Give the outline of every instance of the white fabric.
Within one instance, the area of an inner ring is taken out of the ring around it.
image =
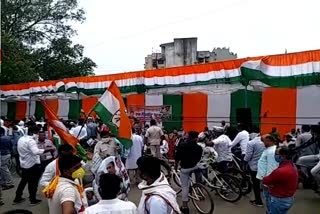
[[[86,209],[84,213],[87,214],[136,214],[137,212],[137,208],[135,204],[129,201],[123,201],[118,199],[114,199],[112,200],[102,200],[100,201],[96,204],[87,208]]]
[[[240,144],[240,146],[242,154],[245,154],[246,152],[246,148],[249,141],[249,134],[246,130],[242,130],[244,131],[239,132],[235,138],[232,142],[231,144],[231,148],[237,145],[238,144]]]
[[[27,103],[26,114],[26,118],[30,118],[31,116],[35,115],[36,103],[36,101],[32,100],[30,104],[28,100]]]
[[[52,198],[48,200],[49,204],[49,213],[52,214],[62,214],[62,204],[69,201],[74,203],[75,211],[77,212],[81,209],[82,203],[81,197],[79,193],[75,182],[71,180],[61,177],[59,177],[59,181],[55,191]]]
[[[230,161],[232,160],[232,156],[231,149],[229,146],[231,143],[231,142],[230,138],[226,135],[220,135],[220,136],[212,141],[214,144],[214,150],[218,153],[217,162],[226,161]]]
[[[150,145],[160,145],[160,143],[161,139],[160,139],[164,134],[161,128],[157,126],[152,126],[148,128],[146,132],[145,136],[147,139],[149,144],[150,142]]]
[[[160,147],[160,152],[163,156],[163,154],[167,154],[169,150],[168,142],[165,140],[164,141],[163,139],[162,144]]]
[[[132,136],[132,145],[128,151],[128,156],[126,162],[126,169],[129,170],[133,169],[137,169],[138,167],[136,163],[136,162],[142,155],[143,146],[144,146],[143,140],[141,136],[134,134]]]
[[[58,107],[58,116],[59,118],[68,119],[69,107],[69,100],[65,99],[59,99],[58,104],[59,104]]]
[[[118,196],[119,199],[126,199],[128,194],[130,190],[130,181],[129,176],[126,169],[124,165],[121,161],[120,157],[111,156],[106,158],[102,161],[102,162],[100,166],[95,174],[95,180],[93,184],[94,190],[94,192],[98,199],[101,199],[97,188],[99,184],[99,179],[101,174],[108,173],[107,169],[107,165],[112,162],[114,163],[116,174],[118,176],[122,179],[122,184],[121,194],[119,195]]]
[[[319,121],[320,123],[320,108],[315,106],[320,106],[320,87],[318,86],[309,86],[307,87],[298,88],[297,90],[296,119],[297,126],[299,126],[303,124],[318,124]]]
[[[208,95],[208,99],[207,118],[207,127],[218,126],[220,126],[222,120],[229,122],[230,110],[231,98],[231,94],[232,93],[228,92],[224,94],[220,94]]]
[[[30,168],[36,164],[40,164],[40,155],[44,153],[44,149],[38,149],[38,147],[36,141],[30,136],[24,136],[19,139],[17,148],[19,155],[20,163],[21,167],[25,169],[29,169]]]
[[[1,102],[0,109],[1,107],[0,112],[0,116],[7,116],[8,107],[7,102],[0,101]]]
[[[162,106],[163,104],[163,95],[145,95],[145,105],[148,106]]]
[[[56,160],[54,160],[48,164],[45,169],[44,173],[43,173],[41,178],[39,182],[39,184],[40,188],[44,188],[49,185],[49,184],[54,177],[55,177],[56,173]]]
[[[85,127],[84,125],[82,129],[81,128],[82,126],[78,126],[74,128],[71,129],[70,132],[72,135],[80,140],[86,138],[87,136],[87,131],[86,124]],[[81,130],[81,132],[79,131]],[[80,135],[79,133],[80,132]]]
[[[142,181],[138,186],[139,189],[142,190],[142,194],[138,208],[138,213],[141,214],[145,214],[146,212],[145,207],[150,213],[162,214],[166,213],[167,214],[181,213],[176,198],[176,193],[170,186],[165,176],[161,173],[161,175],[153,184],[149,185],[147,185],[146,181]],[[146,201],[146,207],[145,205],[145,201],[148,194],[151,194],[150,198]],[[162,197],[166,199],[166,201],[161,198]],[[161,195],[161,197],[157,196],[155,195]],[[171,206],[168,204],[170,202]]]

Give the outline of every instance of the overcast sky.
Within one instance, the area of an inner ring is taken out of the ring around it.
[[[114,1],[104,0],[80,0],[80,5],[86,10],[86,21],[82,24],[74,25],[79,34],[72,40],[85,46],[85,54],[97,63],[96,75],[139,70],[143,70],[144,57],[153,51],[160,50],[159,44],[170,42],[175,38],[188,37],[198,37],[198,50],[211,50],[215,47],[230,47],[231,51],[237,53],[239,58],[250,56],[256,56],[283,53],[286,49],[291,52],[315,49],[320,49],[320,1],[316,0],[200,0],[160,0],[156,1],[150,0],[118,0]]]

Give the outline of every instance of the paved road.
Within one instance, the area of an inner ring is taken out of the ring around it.
[[[224,201],[217,196],[212,194],[214,199],[215,207],[214,213],[229,214],[235,213],[252,214],[264,214],[265,212],[264,208],[258,208],[254,207],[249,204],[249,197],[244,197],[238,202],[233,204]],[[309,190],[299,190],[297,193],[294,206],[290,211],[289,214],[313,214],[320,213],[320,197]],[[35,214],[44,214],[48,213],[48,209],[47,204],[43,198],[38,196],[44,200],[41,204],[34,206],[29,205],[28,201],[18,205],[13,206],[12,204],[15,194],[15,189],[10,189],[12,190],[3,191],[5,205],[0,208],[0,213],[6,212],[6,211],[14,209],[26,209],[31,211]],[[133,187],[130,193],[129,199],[138,205],[141,195],[141,191],[134,187]],[[191,213],[197,213],[193,207],[193,206],[190,202]],[[26,187],[24,197],[28,196],[27,188]],[[15,178],[15,183],[19,182],[19,180]],[[180,201],[182,197],[178,196],[178,201]]]

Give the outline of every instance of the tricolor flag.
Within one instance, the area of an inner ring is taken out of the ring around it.
[[[67,128],[65,126],[59,119],[56,114],[54,114],[52,110],[50,108],[45,101],[42,100],[41,103],[42,104],[45,111],[46,116],[48,121],[49,126],[51,126],[59,136],[64,143],[67,143],[71,145],[77,152],[78,156],[85,160],[86,160],[86,153],[82,146],[79,144],[79,140],[68,132]]]
[[[98,103],[94,106],[93,110],[97,113],[99,117],[103,122],[105,124],[109,127],[111,132],[115,135],[125,148],[130,148],[132,144],[131,137],[131,124],[125,109],[125,105],[119,89],[113,80],[109,87],[101,97],[98,101]]]

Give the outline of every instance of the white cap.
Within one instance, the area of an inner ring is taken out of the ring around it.
[[[22,121],[21,121],[17,124],[20,126],[24,126],[24,122]]]

